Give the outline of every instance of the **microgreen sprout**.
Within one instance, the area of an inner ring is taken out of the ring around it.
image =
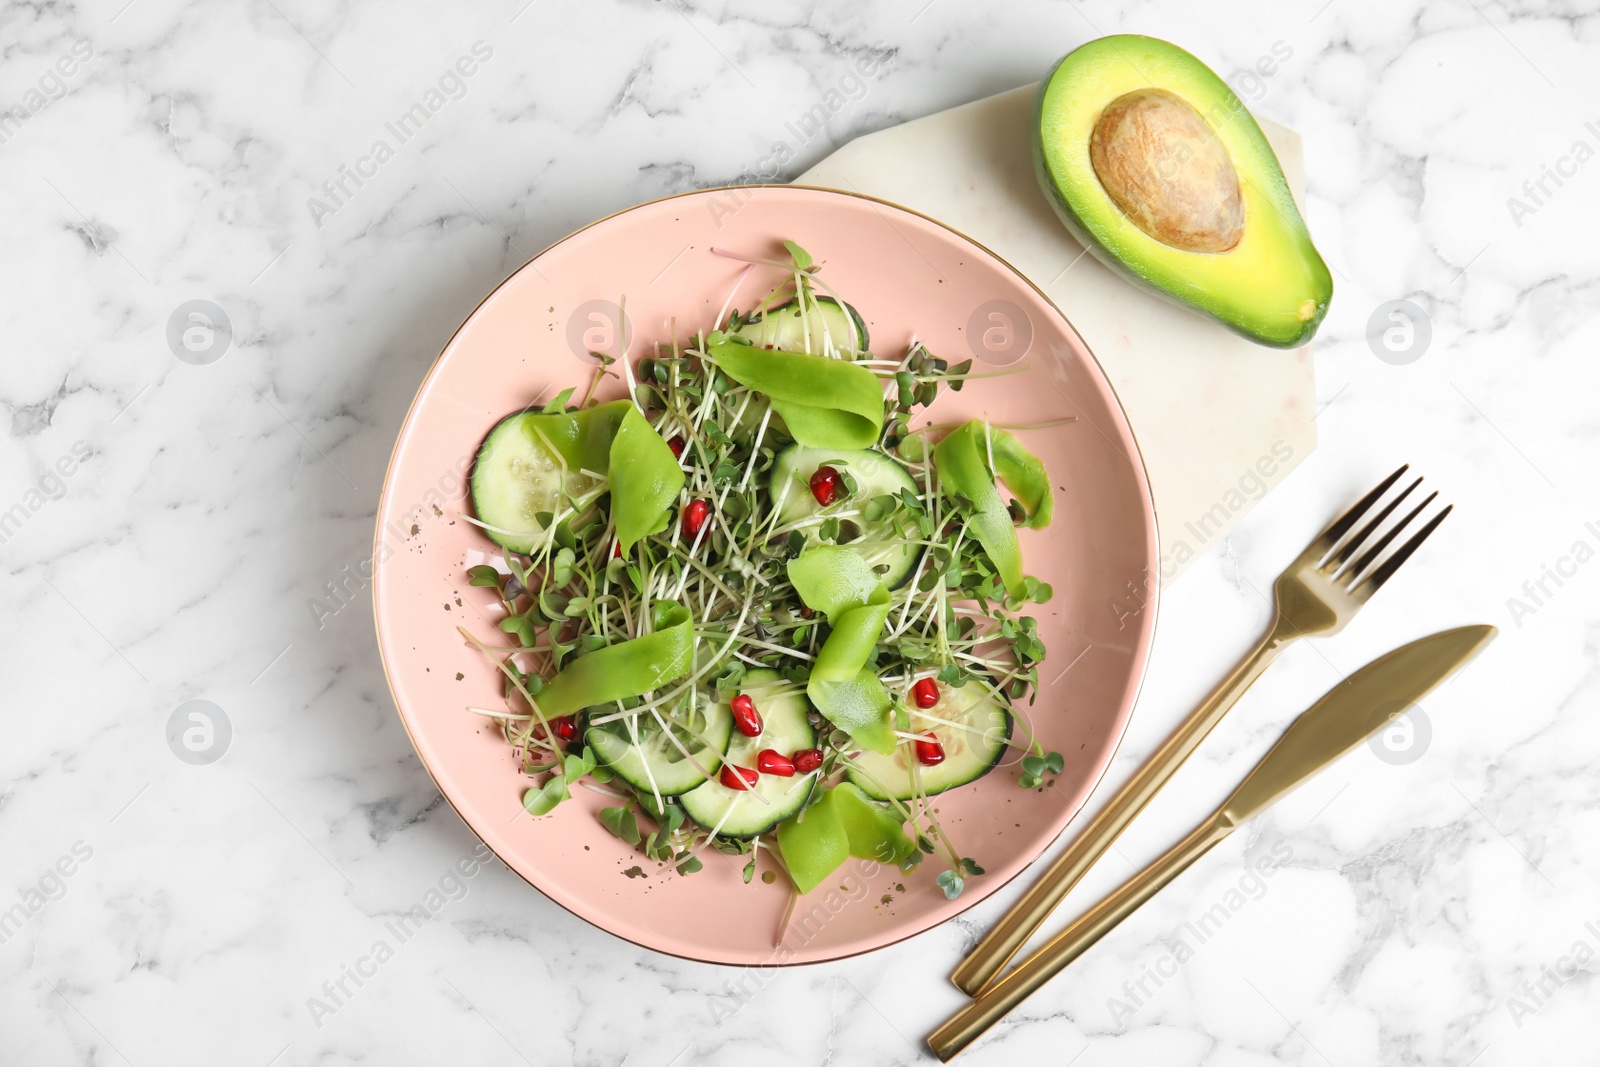
[[[895,359],[874,356],[852,309],[846,327],[827,327],[822,306],[848,307],[821,277],[821,266],[800,246],[784,241],[788,262],[712,250],[748,264],[709,328],[683,337],[674,319],[668,338],[634,361],[603,352],[580,400],[567,388],[536,409],[541,416],[592,411],[602,384],[612,379],[662,442],[669,443],[683,484],[659,526],[622,553],[612,491],[617,472],[565,460],[549,438],[539,440],[557,462],[560,492],[535,517],[540,533],[526,552],[505,551],[499,566],[481,563],[466,568],[466,584],[495,592],[494,624],[510,644],[490,645],[463,628],[464,639],[490,659],[504,680],[505,709],[470,708],[503,733],[530,779],[523,805],[535,817],[552,811],[582,778],[619,803],[598,810],[606,831],[659,866],[655,875],[701,871],[707,851],[744,858],[742,880],[752,882],[763,850],[782,868],[786,859],[760,838],[726,835],[721,825],[699,826],[655,779],[631,785],[598,757],[594,742],[605,732],[714,778],[722,749],[707,734],[707,709],[734,698],[751,670],[775,670],[787,686],[803,688],[831,632],[827,618],[806,605],[789,579],[788,565],[813,545],[850,545],[865,553],[892,543],[918,549],[907,579],[892,590],[868,667],[891,693],[894,728],[908,742],[938,729],[953,744],[974,741],[984,732],[937,706],[915,706],[905,695],[918,680],[931,679],[948,690],[989,697],[1017,718],[1010,743],[1027,746],[1016,782],[1031,789],[1064,770],[1063,756],[1040,747],[1028,718],[1045,652],[1031,607],[1049,602],[1053,591],[1031,575],[1016,583],[968,527],[977,505],[941,481],[932,445],[944,429],[926,418],[941,393],[997,372],[974,373],[972,360],[951,364],[914,339]],[[811,491],[773,477],[779,455],[796,443],[775,399],[741,384],[711,354],[715,345],[750,345],[750,328],[782,308],[798,309],[795,341],[808,353],[865,367],[882,385],[885,411],[873,449],[901,466],[914,487],[875,493],[862,470],[842,460],[834,473],[841,502],[815,514],[783,521],[786,494]],[[539,703],[561,687],[552,681],[588,656],[661,632],[668,609],[687,610],[694,648],[682,671],[640,692],[564,715],[550,715]],[[905,869],[934,854],[946,865],[936,883],[952,899],[984,869],[950,840],[914,762],[909,797],[885,801],[908,835]],[[821,757],[815,781],[832,784],[848,774],[870,784],[861,744],[812,709]],[[740,285],[757,268],[780,269],[783,280],[743,312],[734,304]],[[1027,523],[1030,510],[1013,501],[1012,522]],[[996,460],[986,431],[984,456],[992,472]],[[652,875],[637,865],[622,872],[630,878]],[[805,786],[812,805],[827,790]],[[750,803],[772,803],[753,789]]]

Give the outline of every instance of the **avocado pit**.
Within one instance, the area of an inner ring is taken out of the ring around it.
[[[1132,91],[1112,101],[1101,114],[1090,137],[1090,160],[1097,178],[1118,209],[1145,234],[1171,247],[1190,252],[1223,253],[1237,246],[1244,230],[1244,212],[1237,170],[1225,147],[1203,117],[1183,99],[1166,90],[1151,88]]]

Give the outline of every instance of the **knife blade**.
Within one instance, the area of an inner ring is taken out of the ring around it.
[[[1476,625],[1453,629],[1421,638],[1390,652],[1360,668],[1298,716],[1221,807],[1239,824],[1266,809],[1287,793],[1357,745],[1415,703],[1481,651],[1497,633],[1494,626]]]
[[[950,1060],[1239,826],[1386,725],[1395,714],[1405,711],[1475,656],[1498,632],[1493,626],[1477,625],[1449,630],[1413,641],[1367,664],[1332,689],[1296,719],[1223,804],[1171,850],[1088,911],[966,1005],[928,1038],[928,1046],[941,1061]]]

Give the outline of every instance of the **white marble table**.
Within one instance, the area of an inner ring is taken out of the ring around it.
[[[478,297],[552,238],[618,207],[667,192],[758,175],[789,179],[853,136],[1034,80],[1068,48],[1100,32],[1145,31],[1186,44],[1305,140],[1309,216],[1339,287],[1318,351],[1317,452],[1165,593],[1152,674],[1110,781],[1123,779],[1265,622],[1270,578],[1327,515],[1402,459],[1418,464],[1459,511],[1346,635],[1297,648],[1262,682],[1074,900],[1082,903],[1160,850],[1255,759],[1285,720],[1346,671],[1405,639],[1464,621],[1497,622],[1505,633],[1472,671],[1427,701],[1431,740],[1405,765],[1362,749],[1187,874],[970,1055],[972,1064],[1547,1064],[1592,1062],[1600,943],[1600,609],[1596,293],[1600,283],[1600,50],[1596,10],[1401,3],[960,5],[944,0],[790,7],[272,2],[249,6],[100,1],[0,9],[0,154],[3,361],[0,365],[0,584],[5,723],[0,753],[0,1064],[885,1064],[918,1061],[921,1037],[960,1000],[943,975],[1010,892],[947,927],[853,962],[778,973],[741,973],[647,954],[572,919],[492,861],[449,874],[477,845],[422,771],[390,705],[375,651],[364,579],[375,499],[394,433],[423,370]],[[232,727],[223,759],[198,766],[174,757],[167,724],[191,700],[211,701]],[[1426,310],[1429,342],[1412,363],[1378,358],[1366,337],[1375,310],[1400,299]],[[232,331],[191,334],[187,362],[168,347],[197,299],[221,306]],[[433,918],[401,942],[385,924],[421,902]],[[821,102],[828,124],[808,133],[803,116]]]

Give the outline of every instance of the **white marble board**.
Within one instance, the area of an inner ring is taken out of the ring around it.
[[[1309,454],[1316,442],[1313,362],[1307,349],[1286,352],[1256,345],[1212,321],[1138,289],[1097,261],[1059,223],[1037,183],[1029,147],[1030,112],[1037,86],[1025,86],[856,138],[795,179],[799,182],[874,195],[929,215],[990,248],[1028,277],[1062,309],[1102,363],[1126,409],[1151,480],[1161,538],[1160,578],[1169,582]],[[1298,198],[1303,196],[1303,166],[1299,135],[1263,118],[1262,125]]]

